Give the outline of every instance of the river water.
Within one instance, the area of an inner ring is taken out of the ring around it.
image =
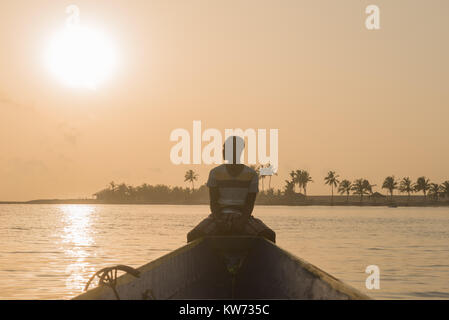
[[[97,270],[109,265],[122,264],[137,267],[163,255],[185,244],[186,233],[208,214],[208,206],[134,205],[0,205],[0,299],[68,299],[80,293],[90,276]],[[449,299],[449,208],[328,207],[306,207],[262,206],[255,209],[254,215],[260,218],[277,232],[277,245],[302,258],[374,298],[379,299]],[[380,271],[380,289],[367,290],[365,283],[368,274],[364,271],[368,265],[377,265]]]

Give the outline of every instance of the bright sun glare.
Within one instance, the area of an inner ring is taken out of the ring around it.
[[[53,37],[46,53],[46,61],[47,65],[54,75],[71,87],[94,89],[111,75],[115,68],[116,64],[116,51],[110,39],[104,34],[96,30],[90,29],[86,27],[77,26],[70,28],[65,28]]]

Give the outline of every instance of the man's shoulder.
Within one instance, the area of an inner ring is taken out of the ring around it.
[[[225,170],[226,166],[225,168],[225,164],[220,164],[222,165],[219,165],[215,167],[210,170],[210,174],[214,174],[221,171]]]
[[[227,164],[222,164],[210,170],[209,176],[213,178],[227,178],[229,175],[226,165]],[[253,168],[244,164],[243,165],[243,169],[240,171],[239,176],[241,177],[252,178],[257,175],[257,171]]]
[[[213,172],[217,172],[221,171],[226,170],[226,164],[222,164],[215,167],[210,170],[211,174]],[[257,173],[257,171],[253,168],[244,164],[243,165],[243,171],[254,173]]]

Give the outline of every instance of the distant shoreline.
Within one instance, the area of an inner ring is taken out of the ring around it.
[[[347,206],[370,207],[449,207],[449,200],[443,200],[435,201],[429,200],[425,201],[416,199],[408,201],[399,196],[390,200],[391,199],[373,200],[367,199],[362,201],[352,199],[348,201],[340,199],[343,197],[335,198],[333,202],[326,196],[308,196],[306,200],[294,201],[256,201],[256,205],[271,206]],[[191,201],[193,200],[186,201],[168,202],[164,201],[158,202],[147,202],[125,201],[118,202],[114,201],[105,201],[93,199],[36,199],[38,200],[22,201],[0,201],[0,205],[13,204],[99,204],[122,205],[209,205],[208,201],[203,200]]]

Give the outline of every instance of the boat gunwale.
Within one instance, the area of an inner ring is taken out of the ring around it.
[[[137,268],[140,274],[147,272],[161,265],[166,261],[174,257],[199,245],[203,241],[203,237],[180,247]],[[101,285],[94,288],[88,290],[72,298],[72,300],[85,299],[95,299],[95,295],[99,295],[105,288],[110,289],[106,286],[101,286]],[[119,287],[123,285],[126,285],[136,280],[135,277],[127,273],[117,277],[116,287]],[[93,297],[89,296],[93,295]]]

